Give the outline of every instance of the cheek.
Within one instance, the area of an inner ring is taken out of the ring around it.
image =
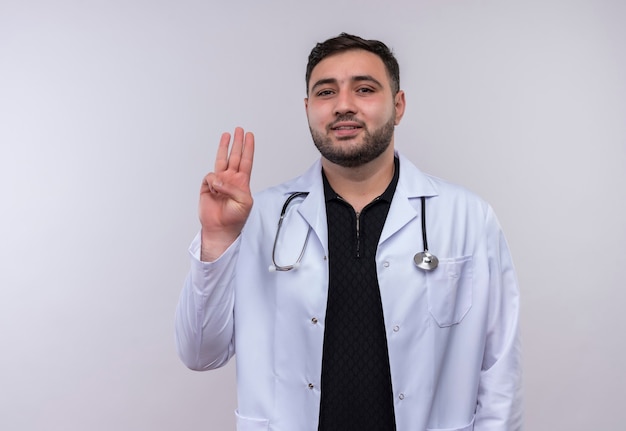
[[[309,105],[309,109],[307,111],[307,115],[308,121],[310,126],[317,128],[323,128],[326,123],[325,119],[327,115],[324,115],[322,110],[318,108],[314,108],[312,109]]]
[[[389,122],[390,118],[396,118],[396,113],[394,108],[379,106],[372,105],[362,110],[362,117],[367,121],[369,120],[370,122],[378,127],[385,124]]]

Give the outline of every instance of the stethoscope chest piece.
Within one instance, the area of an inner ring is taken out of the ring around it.
[[[424,251],[416,253],[414,257],[414,262],[417,267],[423,270],[427,271],[431,271],[437,268],[439,261],[437,257],[428,251],[428,246],[426,230],[425,205],[425,197],[421,196],[421,211],[422,231],[422,235],[423,245]]]
[[[414,262],[417,267],[424,270],[429,271],[433,270],[437,267],[439,262],[437,257],[426,251],[420,252],[415,254],[414,258]]]

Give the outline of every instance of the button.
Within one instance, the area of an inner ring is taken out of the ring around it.
[[[313,388],[314,390],[314,385],[311,383],[309,383],[308,386],[308,388],[312,390]]]
[[[318,323],[318,319],[314,317],[311,319],[312,324],[316,324]]]
[[[325,262],[327,260],[327,256],[324,256],[323,259]]]
[[[398,397],[400,400],[403,400],[405,397],[406,396],[402,393],[400,393]]]
[[[390,263],[387,261],[386,260],[383,264],[384,267],[386,268],[390,266]]]
[[[399,325],[395,325],[393,328],[393,330],[394,332],[398,332],[400,328]]]

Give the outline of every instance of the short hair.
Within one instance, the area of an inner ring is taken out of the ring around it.
[[[352,50],[364,50],[375,54],[383,61],[391,82],[392,93],[395,94],[399,91],[400,87],[399,65],[391,50],[384,43],[377,40],[366,40],[354,35],[342,33],[338,36],[316,44],[309,55],[305,78],[306,82],[306,94],[308,94],[310,77],[315,66],[325,58],[334,54],[340,53]]]

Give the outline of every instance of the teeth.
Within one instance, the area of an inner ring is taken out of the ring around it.
[[[352,130],[357,128],[353,126],[340,126],[342,127],[337,127],[336,130]]]

